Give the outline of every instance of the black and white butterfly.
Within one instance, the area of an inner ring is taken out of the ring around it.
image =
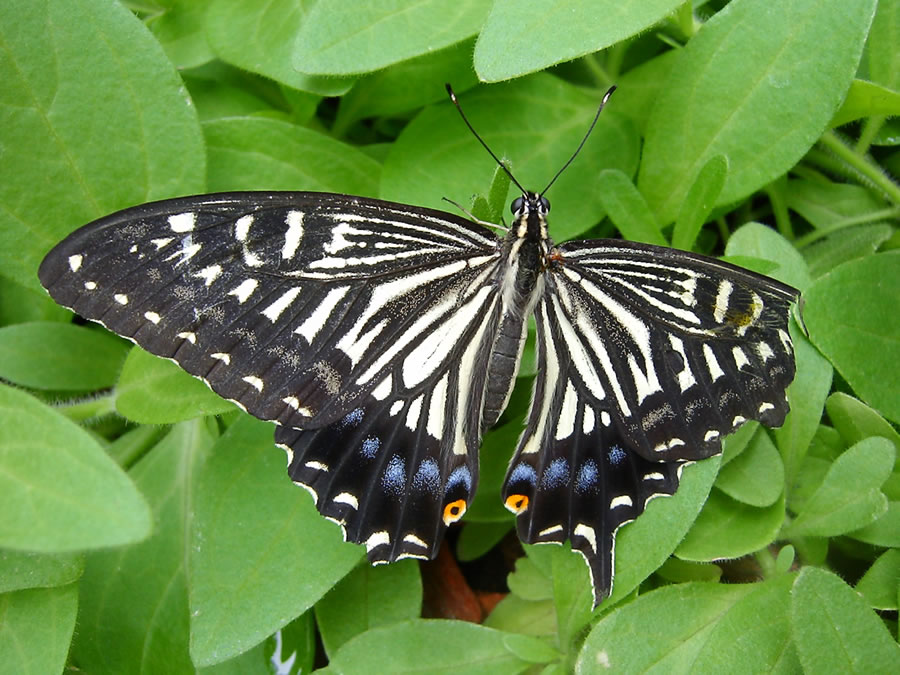
[[[621,525],[638,517],[651,497],[675,493],[683,463],[720,453],[722,438],[750,418],[780,426],[788,410],[784,392],[795,372],[787,318],[798,291],[768,278],[713,259],[669,249],[614,240],[586,240],[555,245],[547,233],[548,199],[525,190],[512,204],[513,220],[504,238],[470,219],[434,210],[347,195],[303,192],[235,192],[180,198],[141,205],[104,217],[75,231],[49,253],[39,268],[40,281],[57,302],[183,367],[258,418],[276,422],[275,440],[287,452],[290,477],[311,492],[322,515],[341,524],[347,540],[366,545],[371,562],[434,557],[447,527],[464,515],[478,485],[478,448],[483,433],[495,423],[509,400],[532,314],[537,326],[537,375],[527,423],[509,467],[502,494],[507,507],[517,515],[519,537],[529,543],[570,541],[590,566],[595,605],[612,590],[614,534]]]

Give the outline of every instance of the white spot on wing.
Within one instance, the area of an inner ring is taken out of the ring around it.
[[[206,267],[193,275],[196,278],[204,279],[205,286],[209,287],[221,274],[223,270],[221,266],[217,264],[214,264]]]
[[[596,532],[593,528],[583,523],[579,523],[573,530],[573,535],[582,537],[588,541],[594,554],[597,554],[597,549]]]
[[[560,440],[567,438],[574,432],[574,426],[577,409],[577,396],[570,380],[568,380],[556,428],[555,439]]]
[[[212,358],[221,361],[227,365],[230,365],[231,359],[230,354],[226,353],[220,353],[211,353],[210,356]]]
[[[233,295],[237,298],[239,303],[242,304],[249,298],[256,289],[259,282],[253,278],[247,278],[242,283],[232,290],[228,292],[228,295]]]
[[[195,333],[191,332],[182,332],[178,333],[176,337],[186,340],[192,344],[196,344],[197,339]]]
[[[279,317],[291,304],[301,292],[301,287],[292,287],[284,293],[274,302],[261,312],[271,321],[275,322]]]
[[[173,232],[180,233],[190,232],[195,228],[196,216],[194,213],[187,212],[169,216],[168,221],[170,227]]]
[[[703,344],[703,352],[712,381],[715,381],[724,375],[724,372],[721,368],[716,357],[709,344]]]
[[[244,215],[235,222],[235,238],[240,242],[245,242],[248,236],[251,224],[253,223],[254,217],[251,215]]]
[[[714,318],[717,323],[722,323],[729,306],[729,300],[734,287],[730,281],[726,280],[722,280],[719,285],[717,295],[715,302]]]
[[[161,320],[160,315],[155,312],[149,311],[144,313],[144,317],[149,321],[154,324],[159,324]]]
[[[623,506],[629,507],[633,505],[631,497],[627,495],[620,495],[613,498],[610,502],[610,509],[614,509],[618,507]]]
[[[81,266],[83,261],[83,255],[73,255],[68,257],[68,262],[71,272],[77,272]]]
[[[334,497],[333,502],[340,504],[346,504],[355,510],[358,510],[359,505],[358,500],[355,496],[347,492],[342,492]]]
[[[262,392],[264,385],[263,381],[259,377],[250,375],[252,376],[244,376],[242,380],[256,389],[257,391]]]
[[[114,294],[114,299],[117,303],[123,305],[127,305],[129,301],[128,296],[124,294]]]
[[[380,546],[390,544],[390,534],[386,531],[380,531],[374,533],[366,540],[365,545],[368,553]]]
[[[288,212],[286,219],[286,223],[288,228],[285,234],[285,240],[282,249],[282,258],[286,260],[292,259],[296,253],[303,237],[303,218],[304,214],[299,211],[293,210]]]
[[[315,309],[293,332],[304,336],[310,344],[320,330],[324,327],[335,308],[340,301],[348,292],[350,286],[341,286],[330,290]]]
[[[307,468],[318,471],[327,472],[329,469],[327,465],[321,462],[317,461],[308,461],[303,465]]]
[[[88,281],[84,283],[84,288],[87,290],[94,290],[98,287],[97,286],[96,282],[92,281]]]

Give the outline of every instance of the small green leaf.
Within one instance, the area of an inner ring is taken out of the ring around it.
[[[887,500],[879,489],[890,474],[895,460],[895,450],[892,444],[884,438],[873,437],[861,441],[850,448],[835,460],[818,489],[805,504],[793,523],[787,527],[784,535],[789,538],[795,536],[834,536],[853,531],[873,522],[887,510]]]
[[[597,190],[603,205],[609,217],[626,240],[665,246],[669,244],[663,236],[653,214],[644,199],[627,176],[619,170],[607,169],[599,173]]]
[[[787,182],[785,197],[788,207],[799,214],[817,229],[829,229],[842,225],[850,219],[859,219],[871,213],[885,208],[885,202],[870,190],[861,186],[817,179],[792,179]]]
[[[792,627],[794,639],[804,671],[809,673],[824,672],[869,674],[894,672],[900,660],[900,648],[892,638],[879,617],[866,605],[862,597],[833,574],[815,567],[805,567],[798,576],[792,590]]]
[[[87,432],[24,392],[0,385],[0,513],[0,546],[39,552],[65,552],[118,545],[140,541],[150,533],[151,519],[146,503],[126,474],[111,459]]]
[[[682,560],[673,556],[668,559],[655,573],[661,578],[674,583],[697,582],[718,582],[722,575],[722,570],[718,565],[707,563],[699,563]]]
[[[461,0],[451,4],[437,0],[385,0],[372,4],[349,3],[339,0],[318,0],[308,12],[302,23],[294,46],[293,65],[300,72],[316,75],[343,76],[369,72],[446,47],[474,36],[484,23],[489,6],[476,0]]]
[[[775,540],[784,520],[784,497],[765,508],[755,508],[734,500],[714,489],[693,525],[674,553],[681,559],[699,562],[708,562],[724,558],[736,558],[759,550]]]
[[[377,196],[380,171],[378,163],[357,149],[315,131],[278,120],[254,117],[213,120],[202,124],[209,149],[209,190],[214,191],[243,190],[251,189],[336,191],[364,196]]]
[[[860,529],[848,533],[849,537],[875,546],[900,548],[900,501],[888,501],[887,511],[870,524]]]
[[[869,569],[857,583],[856,590],[861,593],[871,607],[879,610],[896,611],[898,607],[898,593],[900,593],[900,550],[890,549],[881,554]]]
[[[143,424],[168,424],[210,414],[220,414],[234,410],[234,404],[222,398],[213,392],[200,380],[189,375],[175,364],[154,356],[138,348],[133,348],[129,354],[122,369],[117,388],[115,405],[118,412],[128,419]]]
[[[711,213],[724,186],[728,172],[728,158],[720,154],[710,158],[699,171],[696,179],[689,189],[675,222],[672,244],[673,247],[688,251],[692,250],[698,234]]]
[[[889,224],[875,224],[844,228],[801,250],[808,264],[811,276],[817,278],[828,273],[841,264],[873,254],[885,242],[892,236],[894,230]]]
[[[84,556],[80,554],[37,554],[8,550],[0,550],[0,594],[29,588],[64,586],[81,578],[84,567]]]
[[[211,0],[161,0],[162,7],[147,20],[147,25],[165,50],[170,60],[181,70],[198,66],[213,59],[214,55],[207,42],[205,32],[205,20]]]
[[[508,575],[507,583],[511,593],[525,600],[534,601],[552,599],[551,575],[550,570],[553,564],[549,559],[546,571],[535,562],[542,557],[547,557],[552,549],[546,546],[524,546],[527,556],[516,560],[514,571]]]
[[[359,565],[335,585],[315,607],[315,617],[324,647],[328,654],[333,654],[347,641],[369,629],[419,617],[421,613],[422,597],[422,583],[417,562],[407,560],[394,564],[374,567],[366,563]]]
[[[678,0],[596,0],[586,3],[575,0],[496,0],[480,34],[474,56],[475,69],[482,81],[495,82],[514,78],[609,47],[647,30],[681,4]]]
[[[879,436],[890,440],[894,445],[896,450],[900,453],[900,435],[893,426],[874,410],[860,401],[842,392],[835,392],[829,396],[825,403],[825,409],[832,424],[847,445],[851,445],[871,436]]]
[[[475,674],[494,675],[522,672],[530,663],[550,662],[556,653],[536,638],[499,631],[467,622],[442,620],[415,620],[373,629],[357,636],[342,647],[330,660],[329,669],[332,673],[351,674],[371,671],[372,663],[385,672],[463,672]],[[527,654],[528,660],[523,659],[519,654]]]
[[[768,434],[760,429],[746,450],[722,468],[716,480],[716,487],[732,498],[750,506],[767,507],[775,503],[782,494],[784,486],[784,467],[781,457]]]
[[[793,245],[773,229],[758,223],[751,222],[744,225],[735,231],[729,239],[725,251],[727,258],[737,257],[758,258],[776,263],[777,267],[764,270],[755,270],[804,291],[811,281],[803,258]]]
[[[286,474],[283,454],[273,446],[272,425],[242,415],[217,442],[201,475],[194,504],[195,516],[190,553],[191,656],[196,665],[210,665],[227,660],[253,646],[307,610],[354,567],[362,555],[361,547],[341,542],[340,528],[320,517],[307,493],[293,485]]]
[[[75,626],[79,592],[76,584],[56,588],[23,590],[0,595],[0,654],[4,655],[0,668],[5,673],[60,673],[65,671],[70,642]]]
[[[894,422],[900,422],[900,403],[895,384],[900,378],[900,313],[895,311],[897,299],[900,295],[900,251],[891,251],[848,262],[818,280],[806,290],[805,322],[812,342],[834,365],[860,398]]]
[[[88,391],[110,387],[114,384],[130,347],[128,343],[105,331],[58,322],[33,322],[0,328],[0,377],[16,384],[37,389]]]
[[[347,92],[355,81],[351,78],[315,77],[298,72],[292,65],[292,56],[298,32],[307,21],[311,3],[294,0],[270,0],[262,12],[260,5],[242,0],[212,0],[205,19],[206,36],[213,51],[224,61],[240,68],[254,72],[298,90],[316,93],[326,96],[338,96]]]
[[[838,127],[855,120],[876,115],[891,116],[900,115],[900,93],[875,83],[857,79],[853,81],[841,108],[836,112],[829,125],[831,127]]]
[[[686,45],[653,107],[649,123],[638,185],[662,225],[672,221],[701,168],[716,154],[728,157],[729,173],[717,204],[728,204],[740,200],[790,169],[814,144],[837,109],[856,72],[875,5],[874,0],[861,0],[851,3],[840,0],[785,0],[773,3],[736,0],[714,15]]]
[[[150,503],[156,527],[151,537],[137,545],[91,554],[80,588],[79,629],[73,644],[73,653],[80,667],[89,672],[128,672],[134,664],[140,663],[144,672],[187,672],[192,669],[188,648],[189,630],[187,551],[196,479],[216,439],[205,420],[195,420],[176,425],[129,473]]]
[[[664,587],[642,595],[633,602],[614,610],[596,624],[585,641],[576,665],[576,673],[617,672],[732,672],[738,663],[743,672],[791,672],[790,635],[788,590],[793,577],[786,576],[761,584],[725,585],[706,583],[690,583]]]
[[[900,42],[900,4],[894,1],[883,1],[878,3],[878,8],[871,27],[867,44],[868,64],[869,74],[872,80],[895,90],[900,89],[900,59],[898,55],[897,46]]]

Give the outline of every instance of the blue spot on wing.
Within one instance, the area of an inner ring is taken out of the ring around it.
[[[373,459],[382,445],[380,439],[371,437],[365,439],[362,444],[360,450],[361,454],[368,459]]]
[[[406,479],[405,462],[403,458],[398,455],[393,455],[389,461],[384,473],[382,480],[382,484],[385,492],[398,496],[402,495],[405,491]]]
[[[438,493],[440,486],[440,470],[436,461],[432,458],[426,458],[419,466],[413,478],[413,487],[418,491],[428,492],[434,494]]]
[[[608,453],[608,459],[610,463],[615,466],[621,463],[625,460],[626,456],[626,452],[618,445],[613,445]]]
[[[364,412],[362,408],[356,408],[345,416],[341,422],[341,427],[344,428],[350,427],[351,428],[355,427],[364,419]]]
[[[541,488],[551,490],[565,485],[569,479],[569,466],[567,461],[562,458],[558,458],[551,461],[544,471],[541,480]]]
[[[452,472],[448,478],[447,483],[445,488],[445,492],[449,492],[454,488],[461,483],[464,485],[467,493],[471,491],[472,480],[471,475],[467,467],[463,466],[460,466]]]
[[[513,484],[520,481],[524,481],[531,485],[535,485],[537,481],[537,477],[535,469],[531,466],[523,462],[521,462],[511,472],[508,483]]]
[[[592,459],[589,459],[579,467],[576,475],[575,484],[575,490],[579,493],[583,493],[595,490],[598,486],[599,482],[599,471],[597,465]]]

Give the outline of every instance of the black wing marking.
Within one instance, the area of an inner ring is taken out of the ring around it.
[[[797,291],[769,279],[717,261],[671,250],[622,242],[598,240],[563,244],[550,255],[544,294],[536,308],[539,372],[527,425],[507,474],[503,492],[506,507],[517,514],[519,536],[528,543],[559,543],[567,539],[585,556],[591,571],[595,606],[612,591],[615,533],[619,526],[638,517],[653,496],[674,494],[684,462],[720,453],[722,437],[752,417],[774,427],[781,424],[788,409],[784,391],[794,375],[793,353],[787,326],[790,305]]]
[[[441,368],[431,373],[426,383],[411,392],[395,386],[380,388],[368,395],[342,419],[318,430],[304,431],[281,426],[276,429],[276,441],[288,454],[288,471],[294,481],[310,491],[321,514],[341,524],[346,540],[366,545],[370,562],[388,562],[407,557],[427,559],[434,557],[447,527],[461,518],[474,495],[478,477],[478,447],[488,360],[501,306],[493,289],[472,322],[442,342],[454,344],[448,358],[443,360]],[[401,381],[399,372],[391,381]]]
[[[321,427],[342,418],[401,366],[402,379],[393,385],[415,389],[442,352],[434,346],[448,336],[447,325],[458,329],[467,311],[486,298],[478,293],[493,276],[499,256],[497,239],[488,230],[453,215],[370,199],[329,194],[260,192],[204,195],[142,205],[105,217],[74,232],[50,252],[39,269],[40,280],[56,301],[130,339],[151,352],[174,361],[259,418],[305,428]]]

